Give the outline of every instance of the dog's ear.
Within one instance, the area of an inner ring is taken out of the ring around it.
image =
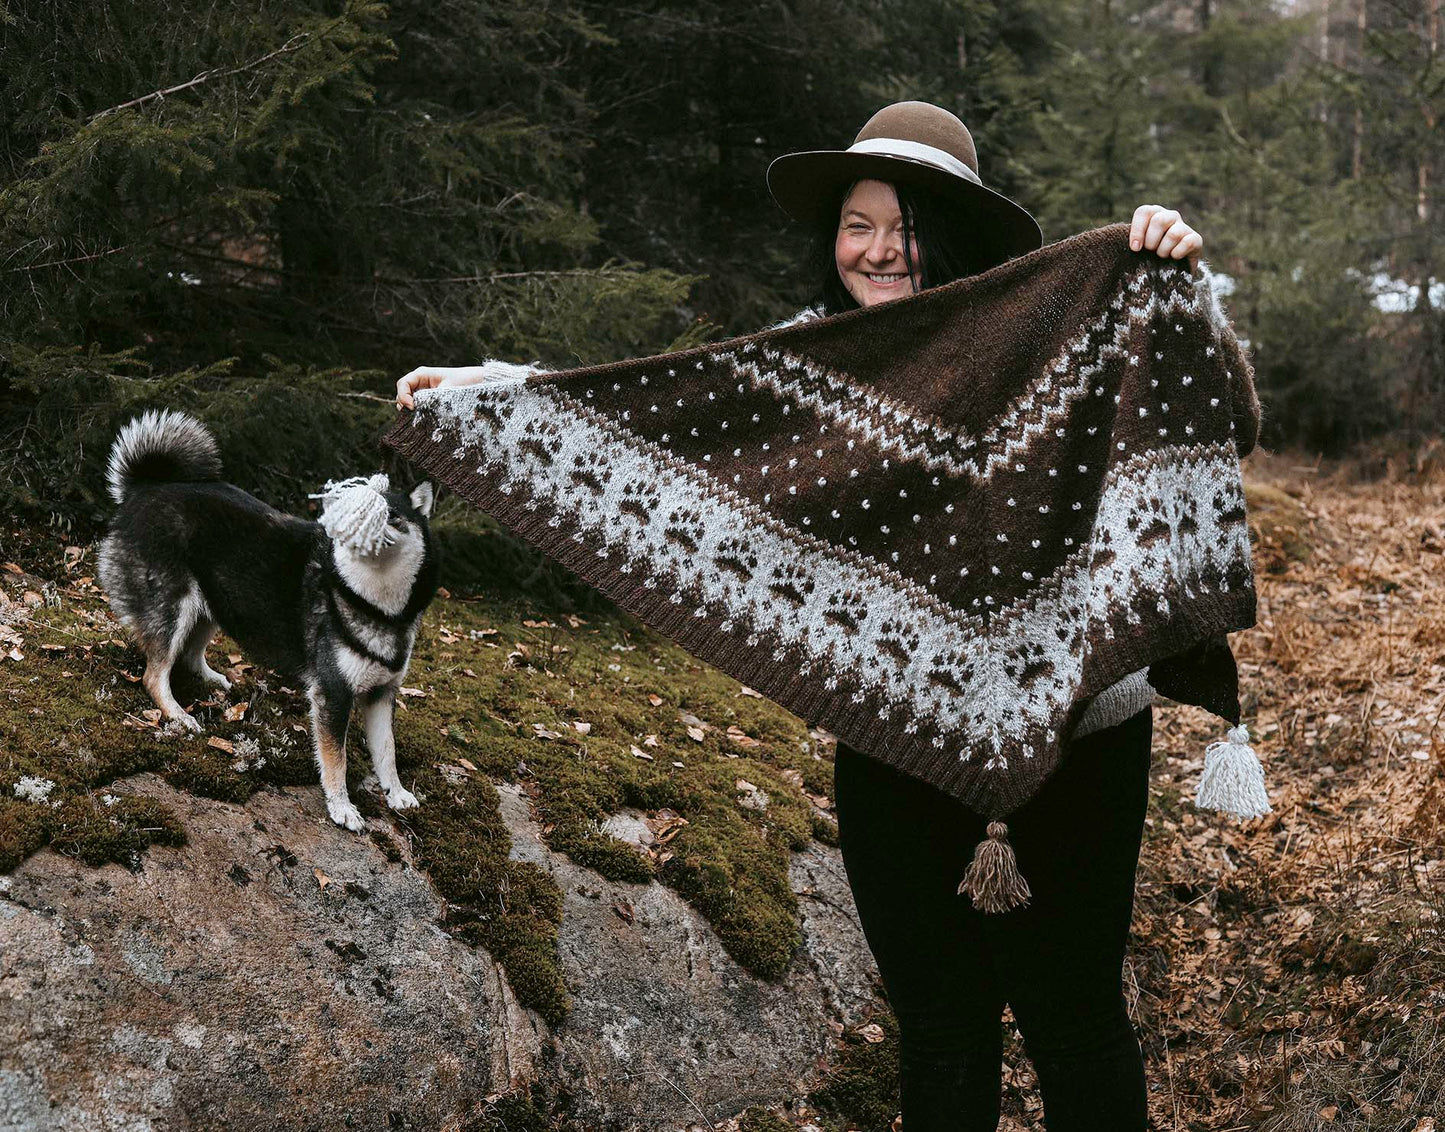
[[[434,504],[434,491],[429,481],[420,484],[410,492],[410,500],[413,506],[425,517],[429,517]]]

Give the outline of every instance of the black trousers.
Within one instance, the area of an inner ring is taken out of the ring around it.
[[[905,1132],[995,1132],[1000,1116],[1003,1006],[1010,1005],[1038,1077],[1048,1132],[1138,1132],[1146,1127],[1145,1082],[1141,1052],[1122,998],[1122,973],[1146,803],[1152,732],[1152,707],[1118,725],[1086,736],[1066,749],[1063,762],[1030,802],[1008,817],[1009,838],[1033,897],[1028,907],[994,915],[978,913],[956,888],[985,830],[985,821],[942,792],[840,743],[836,755],[835,794],[842,856],[864,931],[899,1026],[902,1113]]]

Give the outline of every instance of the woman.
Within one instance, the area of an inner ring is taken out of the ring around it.
[[[996,1129],[1000,1113],[1001,1015],[1010,1006],[1037,1072],[1050,1132],[1084,1129],[1139,1130],[1146,1124],[1144,1066],[1122,997],[1121,977],[1147,793],[1153,691],[1141,670],[1095,697],[1072,735],[1062,765],[1032,800],[1009,816],[1010,840],[1032,890],[1031,904],[1002,915],[986,915],[957,893],[958,865],[984,837],[985,821],[937,789],[840,742],[835,763],[835,794],[842,855],[862,925],[899,1026],[902,1109],[907,1132]],[[789,154],[772,163],[767,180],[775,199],[793,218],[817,225],[821,283],[815,302],[796,321],[887,302],[994,266],[1042,245],[1040,228],[1026,210],[982,185],[971,135],[953,114],[927,103],[907,102],[887,107],[871,118],[848,150]],[[1202,238],[1172,210],[1146,204],[1133,213],[1131,247],[1177,260],[1198,253]],[[397,405],[410,408],[414,391],[512,375],[525,368],[491,361],[477,367],[415,369],[397,382]]]

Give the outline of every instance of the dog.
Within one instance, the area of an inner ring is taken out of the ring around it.
[[[364,821],[346,793],[346,737],[353,706],[359,701],[373,765],[391,808],[400,811],[420,804],[397,777],[393,724],[395,698],[407,669],[420,620],[438,588],[439,557],[428,525],[435,494],[427,482],[406,493],[391,491],[385,475],[327,485],[320,523],[289,516],[223,480],[216,439],[198,420],[182,412],[150,411],[122,427],[110,453],[107,474],[109,491],[118,507],[99,550],[99,575],[109,602],[147,657],[143,685],[165,717],[199,733],[202,725],[174,699],[170,677],[177,666],[226,691],[230,681],[207,664],[205,650],[218,628],[230,635],[251,659],[299,681],[309,698],[314,750],[329,815],[340,826],[360,832]]]

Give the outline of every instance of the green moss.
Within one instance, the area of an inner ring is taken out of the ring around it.
[[[753,1106],[744,1111],[737,1119],[738,1132],[793,1132],[794,1127],[791,1123],[761,1107]]]
[[[374,829],[369,831],[369,837],[378,847],[389,862],[398,863],[404,859],[404,855],[394,839],[383,831]]]
[[[1246,500],[1250,518],[1249,523],[1251,536],[1267,569],[1279,573],[1290,561],[1308,563],[1313,557],[1314,522],[1301,504],[1290,495],[1274,486],[1260,483],[1247,483]]]
[[[574,1099],[569,1090],[555,1083],[555,1073],[546,1071],[554,1068],[555,1053],[544,1049],[543,1062],[544,1070],[535,1081],[480,1104],[477,1109],[461,1122],[459,1132],[582,1132],[582,1126],[573,1121]]]
[[[509,860],[512,837],[501,816],[499,794],[489,778],[452,764],[456,769],[450,777],[431,767],[415,769],[415,784],[425,798],[423,806],[404,815],[413,834],[418,864],[427,870],[439,893],[452,904],[447,922],[469,942],[482,945],[502,964],[520,1002],[537,1010],[552,1026],[560,1025],[570,1004],[557,960],[556,939],[562,911],[561,894],[550,877],[530,863]]]
[[[165,780],[177,789],[202,796],[233,803],[243,803],[255,789],[255,782],[232,768],[233,756],[213,748],[192,743],[181,747],[174,752],[164,772]]]
[[[899,1111],[898,1032],[896,1019],[889,1013],[874,1015],[872,1022],[878,1024],[884,1034],[882,1042],[870,1042],[855,1030],[846,1033],[834,1063],[820,1086],[811,1092],[808,1099],[823,1115],[825,1132],[839,1132],[843,1129],[857,1129],[861,1132],[885,1132]]]
[[[28,856],[43,847],[48,837],[45,809],[37,803],[10,798],[0,797],[0,872],[9,872]]]
[[[49,809],[47,820],[50,847],[57,852],[74,857],[91,866],[99,866],[110,862],[135,867],[143,850],[150,844],[179,845],[185,841],[184,830],[168,808],[154,799],[119,797],[115,795],[83,796],[72,795],[63,799],[59,805]]]

